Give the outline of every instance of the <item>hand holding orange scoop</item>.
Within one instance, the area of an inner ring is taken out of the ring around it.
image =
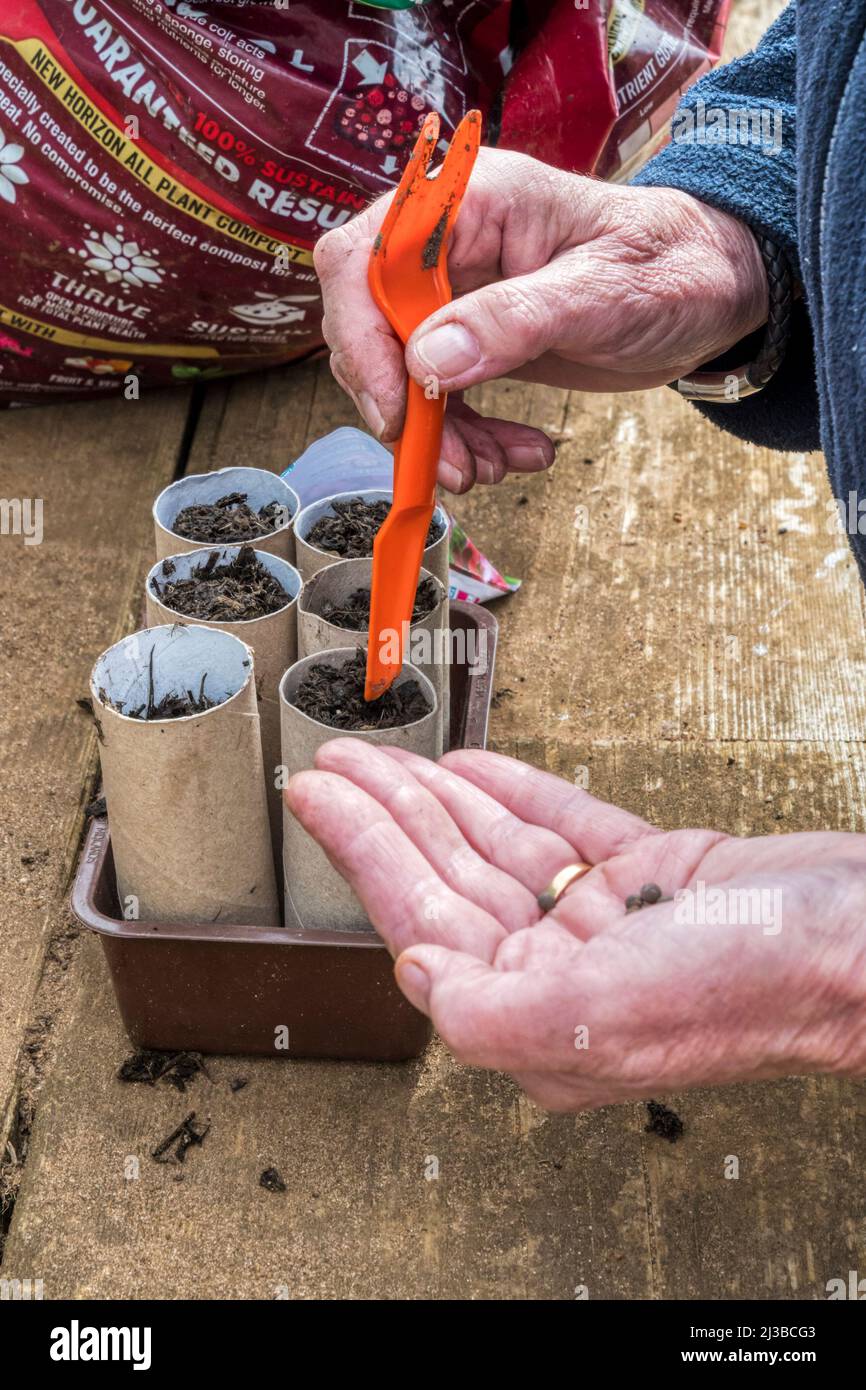
[[[438,174],[431,178],[428,170],[439,139],[440,120],[436,112],[428,115],[371,254],[368,283],[376,303],[404,344],[426,318],[451,301],[452,293],[447,271],[447,248],[480,145],[481,112],[471,110],[459,125]],[[401,670],[404,637],[410,623],[426,538],[435,505],[436,478],[442,440],[446,395],[409,381],[405,427],[394,451],[394,498],[392,507],[374,542],[370,618],[365,693],[367,701],[381,697]]]

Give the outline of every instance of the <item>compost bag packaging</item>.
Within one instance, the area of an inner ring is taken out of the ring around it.
[[[0,405],[101,395],[203,380],[293,360],[322,347],[321,306],[312,253],[317,239],[396,185],[426,113],[439,111],[446,142],[471,106],[485,113],[486,138],[575,170],[615,177],[656,138],[681,89],[717,57],[729,0],[437,0],[401,5],[398,0],[291,0],[291,4],[172,0],[4,0],[0,9]]]

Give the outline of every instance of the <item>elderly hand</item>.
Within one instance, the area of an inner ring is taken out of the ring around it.
[[[347,737],[322,746],[315,771],[296,775],[286,792],[287,802],[353,887],[396,959],[396,978],[407,997],[429,1016],[458,1061],[511,1072],[532,1099],[552,1110],[576,1111],[694,1086],[823,1071],[854,1075],[866,1073],[866,836],[838,833],[800,834],[743,840],[706,830],[661,831],[549,774],[493,753],[449,753],[438,765],[396,749],[379,749]],[[596,866],[542,918],[535,900],[560,868],[583,859]],[[626,915],[623,901],[650,881],[671,899]]]
[[[473,174],[448,256],[449,270],[457,299],[422,323],[404,349],[374,304],[366,282],[370,251],[392,195],[385,196],[345,226],[325,234],[314,251],[325,305],[324,332],[335,377],[355,401],[371,430],[386,443],[398,439],[404,418],[407,375],[451,393],[439,478],[446,488],[459,493],[477,482],[499,482],[508,471],[532,472],[548,467],[553,459],[553,445],[541,431],[504,420],[484,419],[460,400],[462,390],[505,375],[587,391],[622,391],[662,385],[711,359],[766,321],[767,280],[755,239],[745,225],[677,190],[617,187],[560,171],[520,154],[483,149]]]

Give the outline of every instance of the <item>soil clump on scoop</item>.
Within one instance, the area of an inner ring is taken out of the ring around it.
[[[648,1122],[645,1127],[646,1132],[653,1133],[673,1143],[678,1142],[684,1132],[685,1126],[679,1115],[672,1109],[662,1103],[651,1100],[647,1103]]]

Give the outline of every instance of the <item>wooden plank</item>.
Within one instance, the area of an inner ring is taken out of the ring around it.
[[[866,720],[866,658],[863,647],[863,594],[848,542],[835,531],[832,501],[821,456],[781,454],[745,445],[713,428],[671,393],[571,398],[564,409],[558,393],[538,393],[529,409],[512,409],[522,392],[516,386],[479,393],[488,409],[494,400],[521,418],[551,428],[562,439],[555,468],[540,480],[509,479],[493,502],[482,489],[459,501],[459,516],[478,544],[502,567],[526,580],[523,593],[498,605],[503,625],[503,684],[532,684],[553,740],[761,739],[862,739]],[[497,726],[512,740],[526,727],[526,705],[510,699]]]
[[[47,944],[57,936],[48,976],[60,975],[67,950],[63,899],[82,824],[82,808],[95,764],[93,726],[74,703],[85,691],[94,656],[130,626],[145,558],[153,546],[149,501],[172,475],[184,426],[188,395],[184,392],[132,402],[92,403],[8,412],[0,418],[0,496],[42,501],[43,543],[26,545],[22,535],[1,536],[2,660],[0,664],[0,780],[4,795],[0,934],[0,1154],[4,1151],[16,1089],[16,1071],[25,1034],[36,1054],[43,1046],[60,981],[54,978],[44,997],[37,995]]]
[[[315,438],[341,426],[362,424],[352,402],[336,388],[325,356],[308,363],[208,384],[190,455],[187,472],[201,472],[232,466],[255,466],[281,473]]]

